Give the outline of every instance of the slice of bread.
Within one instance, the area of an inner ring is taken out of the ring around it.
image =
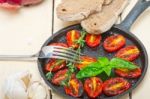
[[[58,18],[59,18],[64,21],[78,21],[82,20],[86,18],[90,15],[96,12],[100,12],[102,8],[102,6],[104,2],[104,0],[62,0],[61,4],[58,5],[56,9]]]
[[[119,15],[124,9],[127,5],[129,0],[112,0],[114,1],[110,4],[106,6],[104,6],[102,11],[98,13],[94,14],[93,14],[86,19],[81,22],[81,26],[88,32],[94,34],[98,34],[103,33],[109,30],[113,25],[116,21]]]

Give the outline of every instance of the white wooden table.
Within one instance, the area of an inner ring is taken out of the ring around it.
[[[60,29],[74,23],[67,23],[63,22],[58,19],[57,19],[55,11],[53,12],[55,13],[54,18],[54,23],[53,25],[52,23],[52,12],[53,4],[54,2],[55,6],[61,1],[59,0],[45,0],[43,3],[37,6],[24,8],[17,12],[9,12],[2,9],[0,9],[0,55],[21,54],[33,54],[39,51],[42,45],[52,34],[52,24],[54,28],[54,33]],[[17,72],[26,70],[30,71],[33,75],[34,79],[40,80],[41,78],[39,74],[36,61],[29,62],[17,61],[0,61],[0,99],[3,99],[3,94],[2,85],[4,81],[8,76]],[[133,26],[131,30],[144,44],[148,52],[148,55],[150,55],[150,8],[149,8],[139,17]],[[133,91],[132,95],[132,99],[148,99],[148,97],[150,97],[149,91],[150,87],[150,81],[149,77],[150,73],[150,69],[149,67],[147,73],[141,84]],[[130,4],[126,9],[123,14],[124,18],[136,2],[138,0],[131,0]],[[52,94],[53,98],[54,99],[63,99],[62,97],[53,92]],[[128,94],[124,96],[120,99],[129,99],[129,95]]]

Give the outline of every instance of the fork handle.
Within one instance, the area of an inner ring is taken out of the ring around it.
[[[12,60],[26,60],[26,61],[30,60],[34,60],[38,58],[38,55],[36,54],[32,55],[0,55],[0,60],[10,61],[9,60],[11,61]]]

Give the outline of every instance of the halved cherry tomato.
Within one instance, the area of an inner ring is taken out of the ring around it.
[[[52,81],[52,83],[56,85],[60,85],[62,81],[66,79],[67,75],[67,73],[68,69],[64,69],[62,70],[61,70],[55,73],[51,81]]]
[[[115,73],[120,76],[122,77],[129,78],[138,78],[141,74],[141,70],[142,69],[138,68],[133,70],[123,69],[115,69]]]
[[[79,70],[82,69],[88,65],[93,62],[96,62],[96,58],[95,58],[88,56],[81,56],[80,59],[81,59],[81,63],[79,63],[75,64],[75,65]]]
[[[87,94],[90,98],[95,98],[102,93],[102,82],[100,78],[96,77],[90,77],[92,78],[87,78],[84,83],[84,89]]]
[[[75,49],[79,47],[78,43],[77,45],[76,43],[76,39],[77,41],[80,37],[80,32],[77,30],[72,30],[68,32],[67,33],[66,38],[68,46],[71,47],[75,48]]]
[[[106,80],[103,84],[103,90],[104,94],[108,96],[112,96],[120,94],[124,92],[129,89],[131,85],[130,84],[128,81],[123,78],[119,77],[115,77],[117,78],[112,78],[108,80]]]
[[[48,63],[45,65],[45,69],[46,71],[50,71],[55,72],[65,67],[66,65],[66,60],[54,59],[50,59]]]
[[[64,86],[64,87],[66,94],[70,95],[74,97],[80,97],[83,93],[83,87],[82,82],[75,78],[72,78],[69,82],[69,86]]]
[[[102,37],[101,39],[101,35],[87,34],[85,39],[86,43],[89,47],[95,47],[99,45],[101,41]]]
[[[136,59],[139,55],[140,53],[139,49],[135,46],[133,45],[129,45],[131,46],[128,46],[119,50],[116,54],[115,56],[119,58],[121,58],[128,61],[132,61]]]
[[[109,52],[113,52],[118,50],[124,46],[126,42],[126,40],[124,36],[118,34],[116,35],[111,36],[107,38],[106,38],[103,45],[105,50]]]
[[[50,71],[55,72],[65,67],[66,65],[66,61],[65,60],[55,59],[50,59],[48,63],[45,65],[45,69],[46,71]],[[53,43],[48,46],[53,46],[51,45],[56,46],[68,47],[67,44],[63,43]]]

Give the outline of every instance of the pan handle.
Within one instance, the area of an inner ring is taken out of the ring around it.
[[[132,25],[138,17],[144,10],[150,6],[150,1],[142,0],[138,0],[138,1],[131,11],[130,12],[122,23],[117,26],[124,30],[130,30],[130,29]]]

